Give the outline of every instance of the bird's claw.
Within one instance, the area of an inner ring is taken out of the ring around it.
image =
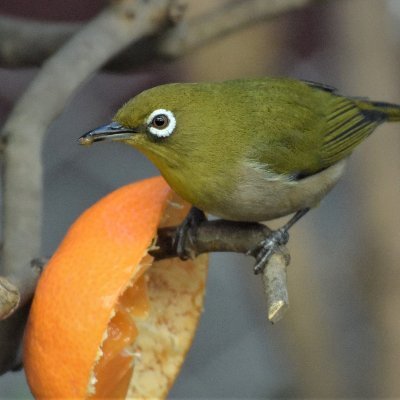
[[[267,238],[262,241],[254,248],[247,253],[256,257],[256,262],[254,268],[254,273],[258,274],[262,272],[270,259],[272,255],[280,251],[280,246],[287,244],[289,238],[289,234],[287,229],[282,228],[272,232]]]
[[[206,217],[203,211],[195,207],[192,207],[185,219],[177,229],[173,244],[176,249],[176,253],[181,260],[194,259],[195,255],[192,249],[195,235],[198,227],[202,222],[206,220]]]

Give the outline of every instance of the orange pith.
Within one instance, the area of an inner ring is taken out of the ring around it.
[[[173,261],[162,274],[170,269],[178,277],[171,283],[160,279],[158,272],[153,274],[152,258],[147,254],[161,221],[179,223],[189,206],[171,205],[171,200],[178,201],[162,177],[156,177],[123,187],[107,196],[86,211],[72,226],[43,273],[38,285],[28,321],[24,346],[24,363],[29,385],[36,398],[125,398],[128,388],[133,393],[153,393],[153,388],[143,386],[142,377],[146,374],[147,360],[155,345],[144,337],[146,330],[160,334],[171,326],[175,332],[173,311],[166,319],[168,326],[163,325],[165,321],[157,316],[160,311],[158,304],[167,307],[169,295],[179,297],[187,294],[186,287],[174,288],[175,280],[180,285],[194,275],[198,275],[190,283],[195,305],[191,312],[185,312],[184,321],[192,314],[183,334],[178,331],[181,347],[174,362],[178,371],[190,343],[201,308],[205,271],[204,258],[198,274],[195,262]],[[177,372],[172,373],[169,363],[168,369],[160,372],[167,380],[163,387],[154,392],[159,397],[165,396]],[[139,368],[132,379],[132,371],[136,369],[136,363]],[[168,353],[168,343],[161,351]],[[182,316],[178,315],[177,321],[182,324]],[[157,337],[153,343],[163,343]],[[149,328],[153,323],[158,329]],[[160,301],[158,292],[164,296]],[[152,364],[150,369],[158,369]]]

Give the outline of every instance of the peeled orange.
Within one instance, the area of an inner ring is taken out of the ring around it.
[[[188,210],[188,205],[175,195],[160,176],[126,186],[108,195],[83,213],[72,226],[42,274],[36,290],[29,317],[24,340],[24,365],[29,385],[35,398],[164,398],[177,375],[192,340],[201,311],[205,286],[207,257],[202,256],[193,261],[181,261],[175,258],[154,263],[148,251],[154,244],[158,227],[179,224]]]

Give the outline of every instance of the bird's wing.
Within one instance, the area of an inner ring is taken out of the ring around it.
[[[382,122],[387,119],[386,106],[378,107],[376,103],[364,99],[350,98],[337,94],[333,87],[313,82],[304,82],[289,80],[275,80],[265,85],[265,97],[257,102],[257,110],[264,104],[263,115],[267,115],[264,126],[260,121],[257,125],[260,129],[253,131],[254,140],[251,153],[247,157],[257,162],[272,173],[285,176],[291,179],[300,179],[325,169],[350,155],[354,148],[368,136]],[[264,93],[260,87],[256,87],[258,93]]]
[[[256,159],[275,173],[287,176],[291,179],[300,179],[314,174],[349,156],[356,146],[370,134],[384,119],[384,115],[374,112],[370,112],[361,108],[359,102],[355,99],[347,98],[331,93],[324,89],[323,108],[319,108],[316,101],[314,111],[311,104],[304,112],[304,103],[298,118],[287,118],[279,124],[275,134],[270,135],[263,145],[255,146],[257,155]],[[295,115],[296,104],[291,104],[292,115]]]
[[[321,149],[321,162],[325,168],[333,164],[350,155],[354,148],[373,132],[376,127],[385,119],[385,115],[375,112],[371,112],[360,107],[361,102],[357,100],[339,96],[335,96],[336,98],[326,116],[326,122]]]

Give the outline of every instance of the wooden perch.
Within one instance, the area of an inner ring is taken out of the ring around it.
[[[196,256],[203,253],[214,252],[236,252],[245,254],[251,249],[255,247],[272,232],[267,226],[257,223],[236,222],[223,220],[210,221],[202,222],[199,226],[194,237],[187,243],[185,247],[190,247],[190,253]],[[168,258],[177,256],[174,241],[176,234],[176,227],[167,227],[159,230],[156,245],[157,249],[151,251],[151,255],[158,259]]]
[[[185,246],[193,256],[211,252],[235,252],[249,254],[259,243],[270,235],[272,231],[267,226],[257,223],[236,222],[223,220],[217,220],[215,221],[204,221],[198,227],[194,236],[189,238]],[[267,319],[273,323],[278,322],[283,316],[288,306],[288,293],[286,281],[286,269],[290,260],[289,254],[285,246],[280,246],[278,251],[270,259],[262,273],[263,282],[267,301]],[[159,230],[155,248],[149,253],[157,259],[163,259],[177,256],[176,252],[175,239],[177,227],[167,227]]]

